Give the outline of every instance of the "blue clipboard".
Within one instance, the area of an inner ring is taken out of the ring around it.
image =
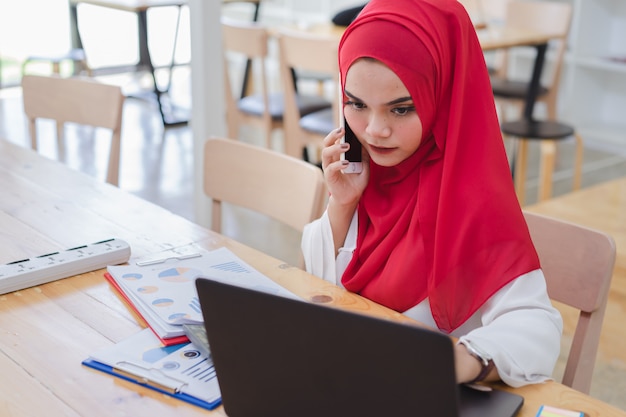
[[[83,365],[128,381],[145,387],[199,407],[209,410],[213,410],[221,404],[221,398],[213,402],[208,402],[181,392],[176,392],[168,387],[162,386],[139,376],[133,377],[129,374],[120,372],[110,366],[91,359],[87,359],[82,362]]]
[[[163,345],[150,329],[146,328],[135,334],[112,345],[104,347],[93,353],[81,363],[85,366],[100,371],[206,409],[212,410],[221,404],[221,394],[215,370],[210,356],[205,355],[192,343],[187,343],[170,346]]]

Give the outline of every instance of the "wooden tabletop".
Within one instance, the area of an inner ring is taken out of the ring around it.
[[[120,10],[134,12],[146,11],[147,9],[155,7],[180,6],[187,5],[188,0],[70,0],[70,5],[88,4],[115,9]],[[221,0],[222,3],[228,3],[243,2],[257,4],[261,2],[261,0]]]
[[[0,415],[25,416],[177,416],[225,415],[221,407],[211,412],[82,366],[80,362],[97,349],[123,340],[144,327],[103,279],[104,269],[0,296],[0,391]],[[126,240],[132,248],[132,258],[193,243],[209,250],[224,246],[264,274],[307,300],[321,300],[354,311],[400,321],[411,322],[406,317],[338,288],[269,256],[210,231],[153,204],[40,156],[30,150],[0,140],[0,264],[113,237]],[[584,410],[591,417],[626,416],[624,412],[555,382],[511,390],[524,395],[526,403],[520,417],[533,417],[541,403]]]
[[[488,26],[486,27],[478,27],[477,32],[481,47],[485,51],[510,48],[521,46],[532,46],[546,43],[558,35],[545,32],[539,32],[526,29],[503,26]],[[328,23],[319,23],[308,25],[304,24],[300,25],[284,25],[269,28],[271,34],[276,35],[282,30],[293,31],[314,35],[323,36],[331,36],[340,39],[346,28]]]
[[[522,46],[532,46],[547,43],[559,34],[552,34],[548,32],[542,32],[529,30],[525,28],[518,28],[506,26],[499,27],[495,26],[489,26],[477,32],[481,47],[485,51],[510,48]]]
[[[187,0],[70,0],[70,4],[74,6],[80,4],[88,4],[103,7],[132,12],[143,12],[150,8],[157,7],[182,6],[187,4]]]

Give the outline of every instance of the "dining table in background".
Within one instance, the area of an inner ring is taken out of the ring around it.
[[[550,40],[560,35],[559,34],[507,26],[503,24],[480,24],[476,29],[482,51],[487,52],[518,47],[532,47],[536,49],[536,53],[532,67],[532,71],[524,109],[524,117],[531,118],[540,87],[540,83],[545,61],[545,57]],[[296,31],[313,35],[335,37],[338,42],[346,28],[328,23],[318,23],[316,24],[296,24],[277,26],[270,28],[270,32],[275,36],[282,30]]]
[[[171,74],[176,63],[175,58],[182,8],[188,5],[188,0],[69,0],[70,10],[70,28],[72,45],[72,49],[84,49],[79,23],[79,6],[86,5],[101,7],[135,14],[137,18],[137,34],[138,60],[134,65],[102,68],[94,72],[99,73],[148,71],[151,75],[153,86],[151,93],[156,100],[160,116],[164,126],[174,126],[186,124],[190,117],[175,107],[168,97],[172,79]],[[151,55],[148,39],[149,31],[149,25],[148,12],[151,8],[176,7],[177,15],[172,54],[169,66],[169,76],[167,84],[163,87],[159,86],[155,72],[156,68]],[[261,0],[221,0],[223,4],[239,2],[251,3],[254,7],[253,14],[254,22],[258,19]],[[250,71],[248,62],[246,72]],[[116,26],[111,24],[112,31]]]
[[[69,0],[70,10],[70,28],[72,45],[73,49],[84,49],[79,22],[79,6],[86,5],[112,9],[136,14],[137,19],[138,62],[132,66],[111,67],[100,70],[100,72],[129,72],[148,71],[151,76],[153,87],[151,92],[156,101],[160,116],[164,126],[173,126],[187,124],[188,116],[182,116],[167,98],[171,85],[171,75],[175,62],[175,55],[182,8],[187,5],[187,0]],[[157,7],[175,7],[177,11],[177,19],[171,61],[169,65],[170,76],[166,87],[160,87],[155,73],[156,69],[151,55],[148,41],[149,27],[148,10]],[[110,27],[112,31],[117,26],[112,23]]]

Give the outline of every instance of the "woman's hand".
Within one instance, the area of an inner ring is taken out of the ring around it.
[[[348,174],[344,174],[341,170],[347,167],[348,161],[341,161],[341,154],[345,152],[349,149],[350,144],[341,142],[344,132],[344,128],[339,128],[330,132],[325,138],[323,143],[324,147],[322,151],[322,165],[328,189],[335,202],[341,205],[352,205],[356,206],[366,186],[369,179],[369,155],[363,150],[363,168],[361,173],[356,174],[352,173]]]
[[[361,196],[369,180],[369,155],[363,150],[363,168],[361,173],[344,174],[341,170],[347,167],[347,161],[341,161],[341,154],[349,149],[349,144],[340,142],[344,132],[344,128],[339,128],[332,131],[324,140],[324,147],[322,151],[322,165],[327,185],[330,195],[327,211],[331,226],[336,255],[343,245],[353,216]]]

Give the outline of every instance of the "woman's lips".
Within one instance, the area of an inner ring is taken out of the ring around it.
[[[373,152],[384,155],[392,153],[395,149],[395,148],[380,147],[372,145],[369,145],[370,150]]]

